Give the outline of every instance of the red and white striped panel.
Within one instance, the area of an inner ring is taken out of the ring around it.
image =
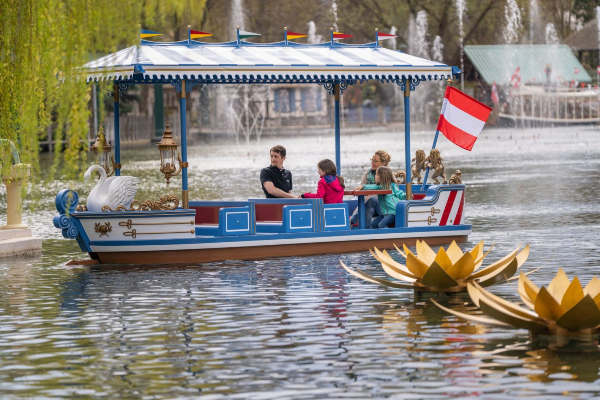
[[[408,227],[437,226],[458,225],[464,223],[464,190],[448,190],[440,192],[438,199],[434,205],[423,206],[411,204],[408,211]]]

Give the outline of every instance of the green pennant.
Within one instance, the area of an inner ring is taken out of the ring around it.
[[[260,35],[262,34],[245,31],[240,30],[239,33],[239,37],[240,39],[244,39],[253,37],[262,36]]]

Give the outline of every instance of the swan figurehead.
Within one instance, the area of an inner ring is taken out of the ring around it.
[[[87,181],[91,176],[93,171],[98,171],[100,175],[99,180],[88,196],[87,203],[88,211],[95,212],[101,212],[103,206],[108,206],[114,210],[120,205],[129,208],[135,197],[139,183],[139,178],[130,176],[114,176],[107,179],[105,169],[98,165],[93,165],[85,172],[84,177]]]

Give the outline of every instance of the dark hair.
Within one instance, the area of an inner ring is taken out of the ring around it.
[[[279,145],[276,145],[270,149],[270,152],[274,152],[280,154],[282,158],[283,157],[286,157],[286,150],[283,146]]]
[[[320,169],[327,175],[332,175],[337,177],[339,181],[342,188],[345,188],[344,178],[340,176],[337,175],[337,169],[335,163],[329,159],[324,159],[319,162],[317,166]]]

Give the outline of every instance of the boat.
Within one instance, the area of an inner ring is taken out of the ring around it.
[[[451,80],[461,74],[458,68],[382,47],[379,42],[381,35],[376,29],[374,42],[365,44],[343,44],[336,41],[332,32],[330,42],[313,45],[290,42],[284,28],[284,41],[265,45],[239,40],[223,43],[207,43],[189,39],[170,43],[141,40],[139,44],[87,63],[72,74],[84,75],[88,82],[113,81],[115,114],[114,127],[114,158],[112,165],[115,177],[120,177],[121,164],[119,140],[119,95],[133,85],[150,84],[172,84],[180,95],[181,137],[181,155],[176,157],[177,145],[166,132],[160,144],[161,169],[168,181],[181,172],[182,196],[166,195],[159,201],[134,201],[130,206],[102,207],[102,211],[88,211],[79,204],[79,194],[70,189],[61,190],[56,197],[57,214],[53,220],[65,238],[76,240],[83,251],[99,264],[165,264],[200,263],[236,259],[256,259],[285,256],[304,256],[338,252],[343,253],[402,244],[411,245],[418,239],[426,239],[430,245],[466,241],[472,229],[465,217],[465,184],[411,184],[410,119],[410,94],[421,82]],[[404,93],[406,184],[398,185],[406,194],[408,200],[398,202],[395,225],[387,229],[366,229],[364,219],[364,200],[367,195],[390,193],[385,191],[348,191],[344,194],[357,197],[338,204],[323,204],[323,199],[278,199],[250,198],[245,201],[208,201],[188,199],[188,172],[186,126],[186,95],[198,84],[313,84],[322,85],[335,100],[335,159],[340,175],[342,170],[340,144],[340,97],[349,85],[372,80],[400,86]],[[108,153],[102,151],[105,141],[96,146],[104,169],[109,170]],[[351,227],[348,217],[358,207],[359,227]]]

